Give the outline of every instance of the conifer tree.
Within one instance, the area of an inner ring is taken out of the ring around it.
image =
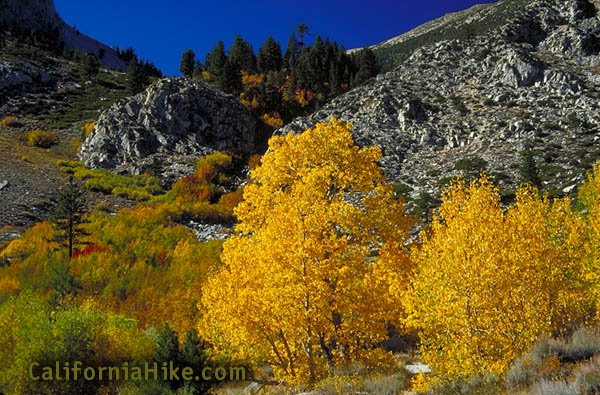
[[[286,47],[285,52],[283,56],[283,67],[290,69],[294,66],[298,56],[299,48],[299,44],[296,38],[294,31],[291,31]]]
[[[69,179],[69,184],[58,191],[57,195],[52,199],[56,206],[52,216],[55,226],[61,236],[62,241],[68,245],[69,259],[71,259],[73,254],[73,246],[79,236],[86,235],[81,226],[84,222],[83,215],[85,211],[86,199],[86,195],[85,190],[79,187],[74,181],[72,175]]]
[[[203,343],[200,339],[196,330],[192,328],[187,334],[179,356],[179,360],[182,367],[191,367],[194,372],[202,372],[204,368],[208,365],[208,360]],[[202,394],[207,392],[211,384],[201,381],[189,383],[195,392]]]
[[[198,60],[197,59],[194,63],[193,79],[194,78],[200,78],[201,75],[203,70],[204,70],[202,63]]]
[[[53,289],[48,302],[50,306],[53,310],[65,309],[71,304],[78,293],[83,288],[77,280],[70,272],[68,263],[64,262],[58,262],[54,261],[49,263],[47,267],[49,272],[48,274],[50,282],[50,285]]]
[[[179,357],[179,343],[177,334],[174,330],[170,328],[168,322],[158,335],[158,337],[155,346],[155,358],[160,368],[165,362],[168,366],[171,362],[175,365],[178,365]],[[170,382],[171,389],[176,389],[179,383],[177,382]]]
[[[356,83],[361,83],[377,75],[378,71],[379,70],[375,53],[369,47],[365,47],[359,52],[358,59],[358,72],[356,76]]]
[[[331,61],[329,65],[329,94],[335,96],[340,92],[341,86],[341,78],[338,66],[335,62]]]
[[[539,177],[539,172],[537,168],[535,159],[531,148],[528,148],[522,152],[521,151],[522,161],[520,168],[520,172],[521,178],[523,183],[529,183],[534,186],[539,188],[541,185],[541,181]]]
[[[224,91],[228,93],[234,94],[238,94],[242,91],[243,85],[242,87],[241,73],[238,64],[234,63],[228,59],[225,64],[223,68],[221,76],[219,77],[218,86]]]
[[[243,39],[241,35],[237,34],[235,38],[232,45],[229,50],[228,55],[229,61],[236,65],[239,70],[245,71],[249,73],[256,73],[256,57],[254,53],[251,45]]]
[[[299,46],[304,48],[305,44],[304,38],[305,34],[309,34],[309,29],[307,25],[303,23],[296,25],[296,29],[300,37],[300,38]]]
[[[225,52],[224,42],[218,41],[217,45],[206,55],[205,60],[205,67],[212,77],[213,81],[219,81],[221,75],[225,66],[227,59]]]
[[[195,53],[190,49],[188,49],[183,52],[181,59],[180,67],[180,71],[185,77],[190,78],[192,77],[194,69],[194,63]]]
[[[269,35],[259,50],[257,60],[258,71],[265,74],[271,71],[279,71],[283,63],[281,49],[279,43],[275,41],[271,35]]]
[[[130,61],[127,68],[127,88],[130,94],[134,95],[139,93],[144,90],[148,83],[148,79],[141,66],[137,60],[134,56]]]
[[[90,54],[84,54],[83,61],[81,71],[81,76],[83,80],[90,80],[94,78],[98,74],[99,70],[99,65],[96,57]]]

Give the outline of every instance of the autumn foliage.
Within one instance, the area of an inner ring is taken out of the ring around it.
[[[277,380],[291,386],[318,386],[320,380],[335,382],[337,373],[360,365],[369,375],[379,373],[385,368],[398,369],[397,361],[381,345],[392,334],[419,334],[419,358],[434,369],[431,376],[420,375],[413,379],[414,390],[491,373],[504,378],[510,365],[540,338],[571,334],[578,327],[597,323],[600,294],[600,164],[595,167],[573,203],[569,198],[548,199],[529,184],[517,189],[515,204],[503,207],[498,189],[484,174],[470,183],[456,178],[442,194],[443,201],[430,224],[423,224],[420,234],[408,234],[414,224],[377,165],[382,153],[376,148],[355,146],[349,125],[333,119],[303,133],[272,137],[266,154],[249,158],[250,177],[243,189],[235,181],[235,170],[245,163],[219,151],[198,160],[194,173],[179,180],[164,194],[152,176],[118,176],[106,171],[90,170],[76,162],[58,161],[61,168],[106,193],[117,193],[127,188],[145,200],[113,215],[97,210],[86,215],[85,234],[77,241],[71,261],[58,240],[59,228],[50,222],[40,222],[0,248],[0,393],[128,393],[116,387],[98,388],[97,383],[30,383],[27,364],[40,359],[83,360],[90,364],[113,364],[136,359],[153,360],[158,329],[167,325],[182,335],[196,329],[211,348],[210,355],[256,368],[258,376],[269,363]],[[186,225],[190,220],[236,224],[228,241],[200,242]],[[62,281],[74,286],[64,304],[54,303]],[[542,368],[552,372],[560,370],[562,360],[554,354]],[[246,74],[243,84],[260,84],[263,78]],[[153,393],[146,387],[136,393]]]
[[[33,130],[27,133],[27,141],[29,145],[38,147],[43,148],[48,148],[58,143],[58,137],[53,133],[48,131],[42,130]]]
[[[360,148],[353,144],[349,125],[334,120],[330,123],[322,123],[298,136],[292,134],[271,138],[268,152],[251,174],[251,182],[244,190],[244,201],[234,210],[240,222],[235,229],[238,234],[227,241],[221,258],[225,265],[204,287],[201,308],[207,312],[200,324],[201,331],[220,351],[233,353],[235,357],[256,362],[268,361],[279,379],[314,382],[355,361],[360,361],[371,367],[390,362],[390,355],[374,345],[387,338],[388,323],[398,318],[398,306],[387,294],[392,281],[405,281],[407,257],[400,251],[386,255],[389,259],[377,259],[378,250],[383,253],[405,241],[412,222],[403,212],[403,202],[394,200],[391,186],[384,184],[385,179],[376,163],[381,155],[378,148]]]
[[[455,181],[444,194],[438,217],[422,234],[422,245],[413,251],[414,273],[403,304],[408,314],[408,324],[419,330],[423,360],[433,366],[438,377],[453,378],[488,372],[503,374],[512,360],[532,345],[539,336],[558,334],[589,322],[594,305],[589,280],[590,269],[584,258],[585,221],[572,210],[568,198],[555,200],[552,204],[546,197],[539,198],[536,188],[524,185],[517,193],[517,202],[506,211],[502,208],[498,189],[485,176],[468,186],[461,180]]]

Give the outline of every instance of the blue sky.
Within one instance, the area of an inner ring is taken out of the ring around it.
[[[446,13],[463,9],[479,3],[492,3],[492,0],[420,0],[415,1],[393,0],[302,0],[205,1],[181,0],[119,0],[55,0],[56,9],[67,23],[75,26],[82,32],[110,46],[133,47],[138,55],[152,62],[168,75],[179,75],[179,63],[182,51],[190,47],[203,62],[205,55],[219,40],[223,40],[227,49],[238,32],[253,45],[255,53],[268,34],[272,34],[284,50],[291,30],[299,23],[305,23],[309,28],[311,41],[318,34],[336,41],[347,49],[378,43]]]

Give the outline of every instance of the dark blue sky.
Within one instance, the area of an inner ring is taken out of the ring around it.
[[[218,40],[223,40],[227,49],[238,32],[252,44],[256,53],[269,32],[279,41],[284,51],[291,30],[299,23],[305,23],[309,28],[311,41],[318,34],[336,41],[347,49],[378,43],[446,13],[463,9],[478,3],[490,3],[494,0],[319,0],[254,0],[250,1],[230,0],[170,0],[95,0],[55,0],[57,11],[69,25],[75,25],[82,32],[111,46],[133,47],[138,55],[152,62],[168,75],[179,75],[179,63],[182,52],[187,48],[192,48],[201,61]]]

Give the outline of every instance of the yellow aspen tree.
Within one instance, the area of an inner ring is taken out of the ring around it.
[[[439,215],[422,235],[422,247],[413,251],[415,269],[405,301],[408,324],[419,330],[423,360],[432,365],[436,375],[450,379],[485,372],[504,373],[513,359],[528,348],[541,335],[551,335],[584,322],[592,306],[580,254],[582,221],[572,210],[568,199],[558,200],[551,205],[547,198],[540,198],[535,188],[526,185],[517,191],[517,202],[506,211],[502,209],[498,189],[483,175],[478,181],[466,186],[463,180],[454,181],[443,195],[443,202],[439,209]]]
[[[578,197],[583,206],[587,215],[585,216],[586,224],[586,234],[588,237],[583,247],[583,252],[588,270],[587,275],[587,280],[591,283],[590,292],[593,293],[596,303],[596,310],[599,311],[600,307],[600,164],[597,164],[588,175],[588,180],[579,190]]]
[[[290,382],[314,382],[336,369],[357,360],[371,367],[390,362],[390,355],[376,346],[387,337],[388,323],[400,315],[399,304],[390,298],[390,279],[406,279],[407,257],[397,250],[405,243],[413,219],[403,214],[403,200],[395,200],[392,187],[387,184],[377,164],[381,154],[379,149],[371,147],[359,148],[353,143],[349,125],[333,119],[297,135],[274,136],[269,143],[269,150],[250,175],[251,181],[244,189],[244,200],[234,209],[239,221],[235,235],[224,244],[222,269],[206,281],[200,306],[204,313],[199,325],[200,333],[218,349],[246,361],[269,362],[278,378]],[[383,260],[376,259],[379,251],[395,258]]]

